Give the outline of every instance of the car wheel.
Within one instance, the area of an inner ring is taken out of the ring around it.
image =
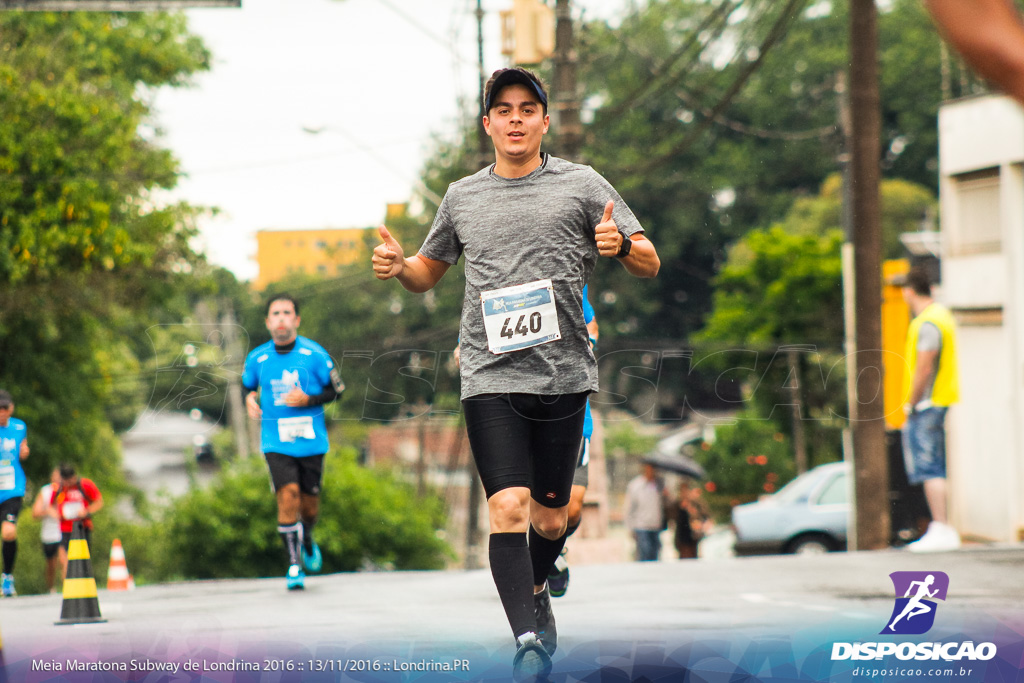
[[[833,551],[833,545],[828,538],[820,535],[812,535],[799,538],[791,542],[790,547],[790,552],[797,555],[818,555],[827,553]]]

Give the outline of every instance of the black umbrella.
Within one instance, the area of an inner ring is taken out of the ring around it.
[[[694,460],[688,456],[681,454],[673,454],[661,452],[653,452],[643,457],[641,461],[645,464],[649,464],[656,468],[699,479],[705,478],[706,474],[702,467]]]

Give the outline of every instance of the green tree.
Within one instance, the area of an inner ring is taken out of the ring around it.
[[[177,183],[177,163],[160,145],[152,120],[147,93],[160,86],[185,84],[193,73],[208,67],[209,56],[199,39],[187,33],[183,15],[4,12],[0,18],[0,113],[0,327],[0,382],[14,393],[22,416],[29,424],[34,456],[26,463],[30,478],[41,479],[55,461],[70,460],[82,464],[82,472],[101,481],[119,480],[119,456],[111,424],[124,427],[145,401],[145,385],[132,382],[142,370],[130,336],[124,333],[173,296],[202,261],[189,247],[196,209],[182,204],[160,205],[154,194]]]
[[[800,198],[813,197],[829,175],[837,172],[844,143],[838,125],[839,77],[848,67],[848,17],[845,3],[796,3],[805,9],[786,20],[785,11],[792,3],[708,3],[695,0],[661,0],[645,3],[613,28],[599,21],[586,24],[580,34],[581,81],[593,122],[586,126],[585,158],[614,183],[648,229],[663,261],[660,275],[652,282],[635,282],[615,268],[598,268],[591,286],[602,319],[617,321],[607,327],[610,339],[616,335],[684,338],[701,327],[711,307],[714,277],[727,258],[727,246],[753,228],[779,222]],[[942,98],[940,39],[917,0],[896,0],[880,14],[883,125],[882,154],[886,177],[904,179],[928,188],[936,187],[936,111]],[[887,230],[887,254],[893,254],[895,231]],[[973,93],[971,82],[953,94]],[[777,28],[783,33],[775,42],[769,42]],[[908,205],[918,206],[924,199],[916,196]]]
[[[837,228],[816,232],[806,230],[806,221],[796,220],[800,234],[790,233],[788,220],[769,229],[752,231],[730,249],[728,261],[717,276],[713,310],[704,329],[695,336],[695,342],[708,352],[697,362],[720,371],[719,379],[739,383],[749,419],[772,420],[772,430],[793,434],[791,361],[783,346],[799,347],[797,357],[803,417],[811,463],[833,461],[840,452],[841,417],[845,416],[845,368],[841,361],[844,326],[840,248],[844,238]],[[806,207],[794,207],[794,217],[807,218]],[[738,430],[735,435],[757,435],[749,430]],[[758,448],[760,444],[747,444],[746,448]]]

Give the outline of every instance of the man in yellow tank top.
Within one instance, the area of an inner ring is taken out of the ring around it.
[[[949,406],[957,402],[959,395],[956,352],[956,327],[950,311],[932,299],[930,276],[922,269],[914,268],[909,273],[902,292],[914,316],[908,330],[905,358],[909,368],[904,381],[905,411],[908,417],[902,432],[904,457],[910,484],[922,483],[932,519],[927,531],[919,540],[909,545],[907,549],[916,552],[937,552],[960,548],[959,533],[948,523],[944,418]]]

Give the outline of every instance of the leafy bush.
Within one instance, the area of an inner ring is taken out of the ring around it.
[[[711,484],[710,491],[738,502],[746,502],[766,493],[772,493],[793,478],[795,471],[789,438],[777,430],[777,425],[772,421],[758,418],[752,413],[740,413],[735,424],[717,427],[714,444],[704,444],[700,459],[706,470]]]
[[[319,520],[315,535],[324,557],[324,571],[353,571],[367,566],[401,569],[434,569],[443,567],[448,548],[435,532],[443,526],[442,506],[436,498],[417,498],[413,489],[386,474],[357,466],[353,449],[330,453],[326,459]],[[163,559],[157,572],[159,578],[216,578],[270,576],[284,573],[284,551],[276,527],[276,503],[270,490],[267,471],[260,459],[252,458],[226,469],[210,487],[193,491],[172,503],[159,527],[164,535]]]

